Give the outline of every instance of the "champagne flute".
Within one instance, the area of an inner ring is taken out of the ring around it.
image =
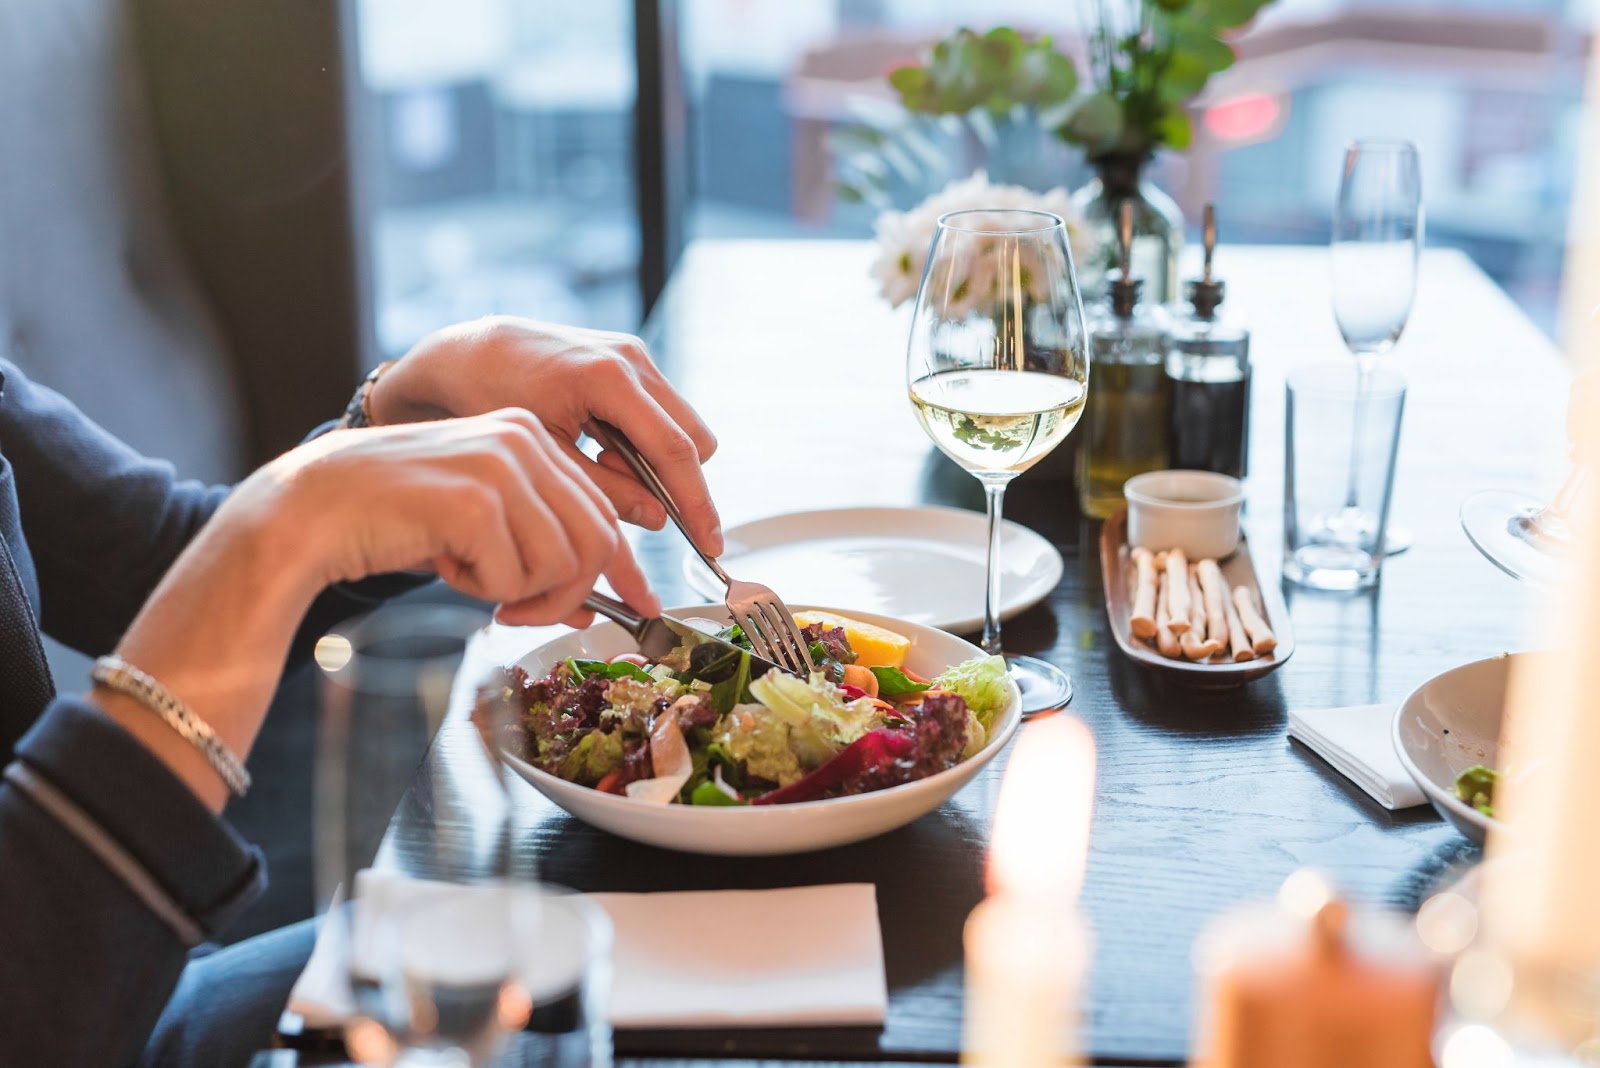
[[[1404,141],[1355,141],[1346,149],[1331,238],[1333,312],[1344,342],[1357,361],[1356,441],[1365,412],[1364,397],[1377,360],[1395,346],[1408,320],[1415,294],[1423,229],[1420,165],[1416,146]],[[1353,543],[1372,543],[1378,533],[1378,518],[1356,507],[1359,465],[1352,454],[1346,507],[1329,521],[1330,532]],[[1409,537],[1397,529],[1390,529],[1380,550],[1393,554],[1409,547]]]
[[[990,654],[1002,654],[1000,615],[1000,551],[1004,492],[1008,483],[1058,446],[1078,423],[1087,396],[1089,365],[1083,308],[1063,220],[1051,213],[1017,209],[982,209],[948,213],[939,219],[917,297],[907,354],[907,377],[911,402],[924,430],[943,453],[983,483],[989,522],[983,649]],[[1024,715],[1062,707],[1072,696],[1071,681],[1062,669],[1037,658],[1005,654],[1010,673],[1022,692]]]

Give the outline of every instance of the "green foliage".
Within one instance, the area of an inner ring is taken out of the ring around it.
[[[1185,106],[1203,91],[1211,76],[1229,68],[1236,58],[1226,36],[1251,20],[1270,0],[1094,0],[1096,24],[1090,43],[1092,82],[1080,89],[1078,72],[1071,59],[1056,50],[1049,36],[1029,41],[1007,26],[981,34],[963,27],[937,43],[924,65],[899,67],[888,78],[907,110],[927,115],[966,115],[980,109],[998,116],[1024,106],[1048,116],[1057,136],[1094,156],[1110,154],[1145,155],[1162,146],[1181,150],[1191,143],[1194,129]]]
[[[879,695],[887,700],[912,694],[924,692],[930,688],[930,684],[913,682],[901,669],[888,666],[873,666],[871,670],[879,685]]]
[[[1077,72],[1071,60],[1056,50],[1049,36],[1028,42],[1010,27],[997,27],[982,35],[962,28],[937,43],[925,65],[897,67],[888,76],[908,110],[930,114],[961,114],[982,107],[999,116],[1018,104],[1044,108],[1067,101],[1077,88]]]

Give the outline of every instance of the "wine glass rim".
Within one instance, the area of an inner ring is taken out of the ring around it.
[[[1055,213],[1037,209],[996,207],[984,208],[979,207],[956,210],[942,214],[937,221],[938,228],[961,232],[997,235],[1008,235],[1044,232],[1065,226],[1065,220]],[[965,216],[993,216],[997,215],[1024,216],[1036,220],[1035,225],[998,228],[983,226],[961,225],[958,220]]]
[[[1418,150],[1414,141],[1398,138],[1354,138],[1348,142],[1347,150],[1375,151],[1373,150],[1403,152],[1417,154]]]

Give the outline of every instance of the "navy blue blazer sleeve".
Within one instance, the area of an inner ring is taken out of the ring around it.
[[[0,361],[5,395],[0,407],[0,447],[13,470],[24,536],[38,574],[41,630],[65,644],[94,657],[110,651],[172,562],[227,495],[230,489],[178,478],[170,463],[144,457],[94,423],[60,394],[30,381],[10,363]],[[291,660],[304,655],[326,628],[426,579],[415,576],[385,576],[329,588],[312,607],[291,650]]]
[[[9,1002],[0,1013],[0,1060],[7,1064],[125,1065],[136,1059],[184,966],[188,949],[218,932],[259,890],[263,878],[261,856],[204,806],[154,755],[90,704],[60,696],[28,725],[6,724],[22,734],[0,776],[0,985]],[[0,466],[9,465],[23,531],[13,553],[36,583],[23,580],[46,632],[89,654],[112,648],[164,572],[229,491],[178,479],[169,465],[144,458],[95,425],[67,401],[0,361],[5,393],[0,405]],[[301,628],[300,650],[336,620],[418,580],[409,577],[332,589],[320,597]]]
[[[82,701],[59,697],[20,742],[0,781],[0,985],[8,1001],[0,1016],[0,1063],[114,1068],[135,1062],[185,966],[190,947],[211,937],[259,893],[264,878],[261,855],[206,809],[159,760],[113,721]]]

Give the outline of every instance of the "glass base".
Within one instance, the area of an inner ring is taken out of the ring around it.
[[[1478,492],[1465,500],[1460,508],[1460,522],[1469,540],[1493,564],[1515,579],[1548,585],[1558,582],[1567,571],[1566,561],[1571,545],[1571,532],[1565,521],[1546,511],[1543,502],[1528,495],[1511,491],[1490,490]]]
[[[1036,714],[1057,710],[1066,706],[1073,698],[1073,687],[1069,676],[1059,668],[1041,659],[1025,656],[1004,654],[1011,677],[1018,685],[1022,698],[1022,715],[1024,719]]]
[[[1414,539],[1410,529],[1401,524],[1390,522],[1387,527],[1385,535],[1385,556],[1392,556],[1398,555],[1407,551],[1412,547]]]
[[[1285,554],[1283,577],[1298,585],[1324,591],[1352,591],[1372,587],[1378,579],[1378,562],[1371,553],[1358,548],[1331,544],[1311,544]]]

